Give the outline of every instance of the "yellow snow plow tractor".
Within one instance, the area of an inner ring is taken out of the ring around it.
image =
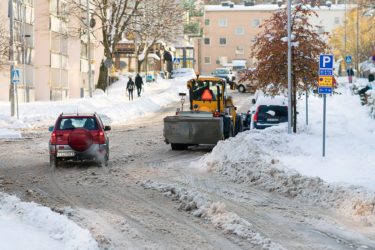
[[[190,111],[183,111],[184,98],[186,94],[180,92],[182,107],[177,109],[176,115],[172,116],[168,116],[164,118],[164,135],[166,143],[171,144],[172,150],[184,150],[189,146],[203,144],[216,144],[219,140],[223,140],[233,136],[242,131],[242,116],[236,113],[236,108],[233,103],[232,97],[227,96],[225,80],[215,77],[199,77],[192,79],[187,82],[187,86],[189,93]]]

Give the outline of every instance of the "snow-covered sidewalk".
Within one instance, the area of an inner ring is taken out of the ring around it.
[[[82,113],[93,112],[100,114],[104,122],[112,124],[126,124],[138,118],[151,115],[170,104],[180,99],[178,92],[187,92],[186,87],[186,78],[180,78],[176,80],[167,80],[159,79],[158,82],[144,83],[144,90],[139,98],[136,94],[134,90],[134,101],[129,101],[126,90],[126,83],[128,78],[124,77],[110,86],[108,95],[99,89],[95,91],[93,98],[74,99],[65,101],[22,103],[19,106],[19,119],[10,116],[10,103],[0,103],[0,138],[13,138],[21,136],[16,130],[19,129],[53,125],[56,119],[60,113],[74,113],[78,112]]]
[[[22,202],[14,196],[10,196],[0,192],[0,249],[5,250],[21,249],[36,250],[64,249],[69,250],[77,249],[94,250],[99,248],[97,243],[88,230],[83,229],[63,215],[52,212],[50,208],[44,207],[34,203],[30,203]]]
[[[244,182],[262,187],[267,190],[278,192],[291,197],[301,197],[312,202],[317,202],[323,205],[340,207],[346,200],[356,209],[355,204],[364,202],[370,205],[366,211],[374,215],[372,202],[375,198],[375,120],[370,118],[368,108],[361,105],[358,95],[352,95],[346,85],[342,82],[342,87],[337,91],[342,94],[327,96],[326,157],[322,157],[322,137],[323,99],[317,96],[309,96],[309,125],[305,126],[305,99],[299,100],[298,110],[299,114],[297,134],[288,134],[286,124],[263,130],[255,130],[244,132],[233,138],[225,141],[219,142],[212,152],[204,156],[199,164],[204,171],[218,171],[228,178],[236,182]]]

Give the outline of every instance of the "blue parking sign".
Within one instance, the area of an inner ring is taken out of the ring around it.
[[[333,67],[333,55],[326,55],[322,54],[321,56],[320,54],[319,67],[321,69],[332,69]]]

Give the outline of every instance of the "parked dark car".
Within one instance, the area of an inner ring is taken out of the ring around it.
[[[288,122],[288,112],[287,99],[284,97],[279,96],[275,97],[262,97],[257,100],[253,100],[253,105],[250,110],[251,116],[251,121],[250,128],[261,129],[277,125],[284,122]]]
[[[277,125],[280,123],[289,121],[288,120],[288,107],[286,106],[270,105],[261,105],[257,107],[257,108],[254,115],[252,116],[253,128],[259,129],[263,129],[272,126]]]
[[[49,143],[50,163],[50,167],[57,167],[60,162],[65,161],[75,161],[90,160],[95,161],[100,165],[98,166],[108,165],[109,157],[109,139],[105,131],[111,130],[111,126],[104,126],[104,125],[100,117],[96,113],[92,114],[61,114],[57,119],[56,124],[48,129],[52,132]]]

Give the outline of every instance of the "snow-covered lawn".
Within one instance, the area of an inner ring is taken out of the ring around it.
[[[136,89],[134,92],[134,101],[129,101],[126,90],[126,84],[128,78],[124,77],[110,86],[108,95],[99,89],[95,91],[93,98],[74,99],[65,101],[22,103],[19,106],[19,119],[10,116],[10,104],[4,102],[0,103],[0,138],[17,137],[18,133],[13,130],[17,129],[37,127],[53,125],[60,113],[74,113],[78,112],[83,113],[92,112],[96,112],[101,115],[105,123],[116,124],[123,124],[128,123],[138,118],[154,114],[162,108],[180,99],[178,95],[179,92],[187,92],[186,85],[186,78],[179,78],[175,80],[167,80],[159,79],[158,82],[146,83],[140,98],[136,96]]]
[[[322,157],[322,143],[323,99],[317,96],[309,96],[309,125],[305,126],[305,99],[299,101],[298,110],[299,114],[297,134],[287,134],[287,124],[263,130],[253,130],[242,133],[235,137],[225,141],[219,142],[212,152],[204,156],[199,165],[206,171],[218,171],[228,178],[236,182],[244,182],[261,187],[267,190],[278,192],[291,197],[298,197],[327,206],[342,207],[345,202],[352,209],[357,210],[362,206],[368,206],[364,212],[374,215],[375,185],[375,120],[370,118],[368,107],[361,106],[359,96],[351,94],[345,83],[341,83],[340,93],[332,96],[327,96],[326,157]],[[344,77],[341,81],[345,81]]]
[[[22,202],[14,196],[10,196],[0,192],[0,249],[4,250],[23,249],[33,250],[68,249],[79,249],[92,250],[99,249],[97,243],[91,235],[88,230],[83,229],[63,215],[52,212],[50,208],[45,207],[32,203]]]

